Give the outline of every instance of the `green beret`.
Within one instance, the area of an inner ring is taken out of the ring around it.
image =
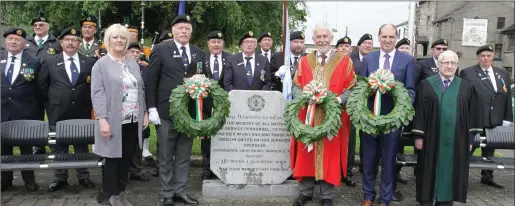
[[[368,40],[372,40],[372,35],[370,34],[364,34],[359,40],[357,44],[357,46],[360,46],[363,41]]]
[[[40,10],[36,16],[31,20],[31,25],[32,25],[37,22],[43,22],[50,23],[48,19],[46,17],[46,12],[42,9],[40,9]]]
[[[433,48],[438,45],[443,45],[448,46],[448,44],[447,40],[443,39],[438,39],[432,43],[431,48]]]
[[[3,37],[6,38],[7,38],[8,35],[16,35],[21,37],[25,39],[27,35],[26,31],[24,29],[20,28],[12,28],[7,30],[3,33]]]
[[[480,47],[479,47],[476,52],[476,55],[480,55],[478,54],[484,51],[488,51],[492,52],[494,51],[492,46],[490,45],[485,45]]]
[[[63,36],[72,35],[78,37],[80,37],[81,33],[80,31],[74,28],[67,28],[69,29],[65,29],[59,36],[58,39],[61,40],[65,37]]]
[[[171,26],[173,26],[178,23],[190,23],[191,25],[191,17],[188,15],[179,15],[175,17],[171,23]]]
[[[237,44],[241,46],[242,43],[245,39],[250,38],[255,38],[254,33],[251,31],[246,32],[239,40],[239,44]]]
[[[303,32],[299,31],[295,31],[291,33],[290,34],[290,41],[297,39],[301,39],[304,40],[305,38],[305,36]]]
[[[399,40],[395,46],[396,49],[402,45],[410,45],[410,40],[406,38],[402,38],[404,39]]]
[[[351,45],[351,43],[352,43],[350,38],[346,36],[342,38],[337,41],[336,46],[337,47],[341,44],[346,44]]]
[[[268,37],[272,38],[272,37],[270,32],[264,32],[259,36],[258,41],[259,42],[263,39],[261,38]]]
[[[97,22],[97,18],[94,16],[88,16],[84,18],[80,21],[80,25],[83,26],[84,23],[95,24],[96,27]]]
[[[220,31],[214,31],[210,32],[207,36],[207,40],[214,39],[222,39],[223,41],[223,33]]]

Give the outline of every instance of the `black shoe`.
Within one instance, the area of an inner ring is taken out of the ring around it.
[[[359,173],[363,173],[363,169],[361,165],[359,167]]]
[[[173,198],[164,198],[163,201],[163,206],[174,206],[174,202]]]
[[[48,191],[51,192],[57,191],[62,189],[63,188],[68,185],[67,181],[59,181],[57,180],[55,181],[49,186]]]
[[[202,179],[205,180],[213,179],[212,178],[212,172],[210,171],[203,171],[202,175]]]
[[[300,195],[295,201],[293,205],[294,206],[304,206],[307,202],[312,201],[312,197],[304,196],[305,195]]]
[[[86,179],[81,179],[79,180],[79,184],[86,188],[91,188],[95,187],[95,184],[88,178],[84,178]]]
[[[200,203],[195,199],[193,199],[193,198],[186,194],[187,195],[178,195],[174,197],[175,201],[180,202],[187,205],[197,205]]]
[[[402,178],[403,177],[399,174],[397,174],[396,177],[396,181],[402,184],[407,184],[408,181]]]
[[[159,175],[159,171],[158,167],[155,167],[151,174],[151,176],[156,177],[160,176]]]
[[[399,191],[401,190],[396,190],[392,195],[392,200],[395,201],[399,202],[404,200],[404,198],[401,192]]]
[[[322,199],[321,201],[321,205],[324,206],[333,206],[333,201],[330,199]]]
[[[109,199],[110,201],[110,197],[105,192],[101,191],[102,192],[99,192],[96,199],[97,199],[97,203],[101,205],[108,205],[110,204]]]
[[[8,182],[6,183],[2,183],[1,187],[1,191],[4,191],[12,187],[13,187],[13,186],[12,182]]]
[[[481,180],[480,183],[483,184],[494,187],[494,188],[503,189],[504,189],[504,186],[501,185],[492,180]]]
[[[347,186],[352,187],[356,187],[356,183],[353,181],[352,181],[350,177],[346,177],[348,178],[342,178],[342,182],[344,182]]]
[[[146,176],[140,172],[141,173],[132,174],[132,173],[129,175],[131,180],[146,182],[148,182],[150,179]]]
[[[25,185],[26,190],[29,191],[36,191],[40,188],[38,184],[35,182],[26,182]]]
[[[353,170],[349,170],[347,173],[348,178],[349,177],[353,177],[354,175],[352,171]]]

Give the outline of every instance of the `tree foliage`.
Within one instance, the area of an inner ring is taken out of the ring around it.
[[[40,1],[3,1],[0,5],[0,11],[9,26],[21,26],[30,28],[29,22],[42,8],[47,13],[47,17],[51,22],[51,33],[57,34],[64,29],[71,26],[79,27],[82,11],[86,11],[90,14],[97,16],[101,13],[101,25],[103,30],[113,23],[123,23],[124,17],[128,17],[132,25],[141,26],[142,6],[145,13],[145,38],[152,38],[155,31],[159,32],[169,28],[170,23],[177,14],[178,1],[146,1],[144,6],[140,1],[126,1]],[[239,38],[247,31],[252,31],[257,35],[265,31],[271,31],[275,45],[281,45],[282,25],[282,1],[186,1],[186,13],[193,17],[193,30],[192,43],[204,47],[206,43],[206,35],[212,30],[220,30],[225,34],[226,47],[236,47]],[[306,20],[307,13],[305,1],[289,1],[290,28],[297,29],[304,29],[303,24]]]

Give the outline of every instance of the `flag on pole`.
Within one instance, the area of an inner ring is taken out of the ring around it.
[[[179,3],[178,14],[176,15],[184,15],[185,13],[185,5],[186,7],[185,2],[186,1],[183,0],[179,1]]]
[[[292,81],[290,69],[291,68],[290,61],[291,57],[290,46],[290,37],[289,20],[288,22],[289,17],[288,12],[287,1],[284,1],[283,12],[283,22],[284,46],[283,50],[284,54],[284,66],[286,71],[285,72],[281,78],[283,82],[283,90],[282,92],[286,99],[288,101],[292,100]]]

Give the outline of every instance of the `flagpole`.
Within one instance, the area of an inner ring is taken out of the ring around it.
[[[409,10],[408,29],[408,33],[407,37],[410,41],[410,48],[411,48],[410,52],[412,55],[416,55],[414,53],[416,45],[415,42],[415,23],[416,13],[415,15],[416,9],[416,3],[415,1],[411,1],[409,5]]]
[[[285,48],[287,39],[286,40],[287,32],[286,30],[288,21],[286,13],[288,8],[288,3],[287,1],[283,1],[283,47],[282,53],[283,57],[284,60],[285,56],[285,52],[287,48]]]

